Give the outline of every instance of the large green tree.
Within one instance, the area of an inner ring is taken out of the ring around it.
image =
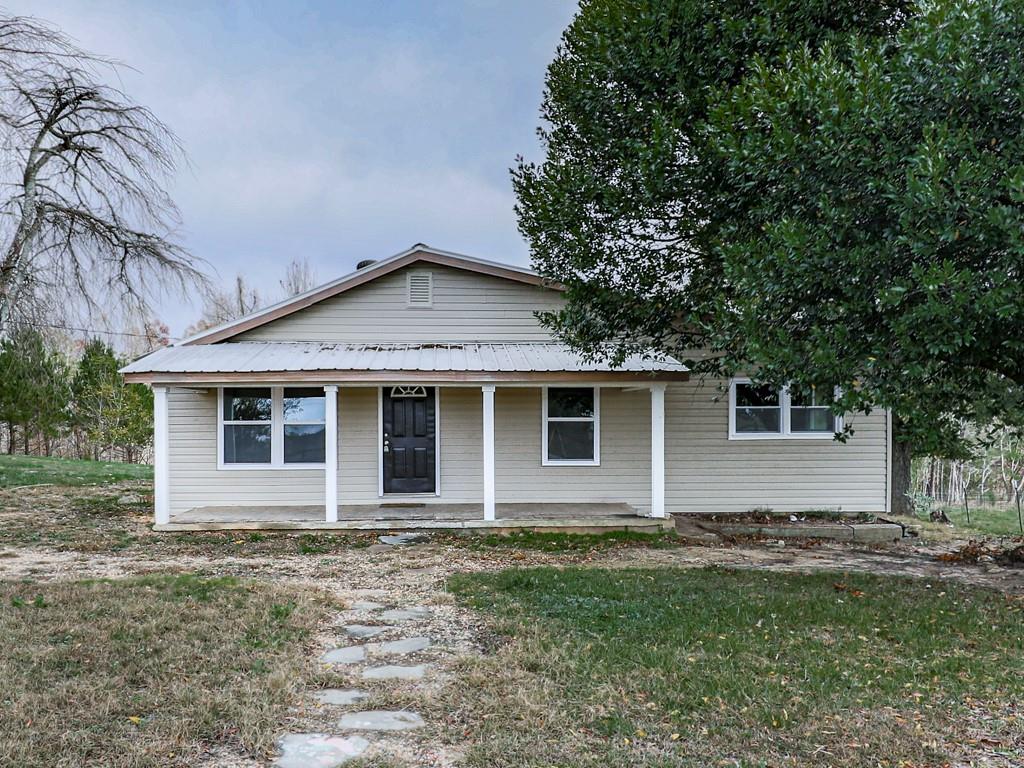
[[[1021,202],[1024,198],[1022,0],[938,0],[921,4],[782,2],[720,3],[601,1],[584,3],[549,71],[545,104],[547,158],[539,165],[521,164],[515,173],[521,224],[541,273],[568,286],[569,307],[548,321],[583,351],[623,353],[650,346],[688,359],[697,372],[722,375],[746,369],[770,384],[841,384],[840,409],[892,408],[898,424],[898,487],[909,481],[909,450],[947,451],[954,447],[957,419],[1018,419],[1024,375]],[[691,349],[711,350],[711,356],[688,356]]]
[[[30,438],[34,436],[47,454],[53,441],[62,431],[68,422],[69,378],[67,365],[62,355],[50,349],[42,335],[37,330],[24,328],[15,331],[0,344],[0,422],[6,422],[8,433],[8,453],[14,453],[16,428],[20,426],[22,433],[22,447],[26,455],[30,449]]]

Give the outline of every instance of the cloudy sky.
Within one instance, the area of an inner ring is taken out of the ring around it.
[[[6,10],[51,21],[90,51],[119,59],[135,69],[122,73],[122,87],[134,98],[152,108],[181,138],[192,164],[171,185],[184,218],[184,245],[216,269],[215,279],[225,283],[241,270],[265,293],[273,297],[285,265],[296,256],[308,256],[322,282],[351,270],[359,259],[388,256],[418,242],[510,263],[527,263],[527,249],[516,229],[508,170],[517,154],[539,157],[536,130],[544,70],[575,7],[576,0],[364,0],[192,2],[158,0],[6,0]],[[177,336],[199,311],[175,298],[159,309]]]

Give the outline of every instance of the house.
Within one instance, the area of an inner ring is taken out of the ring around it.
[[[747,381],[692,381],[684,365],[662,356],[632,357],[619,367],[582,359],[548,335],[535,313],[561,306],[562,292],[531,271],[418,245],[325,285],[146,356],[122,370],[128,381],[149,383],[155,394],[155,510],[157,529],[180,530],[225,527],[336,528],[439,527],[652,527],[686,513],[740,513],[757,507],[792,512],[823,508],[885,513],[890,481],[890,425],[885,412],[851,416],[854,434],[845,444],[833,439],[841,425],[821,398],[755,388]]]

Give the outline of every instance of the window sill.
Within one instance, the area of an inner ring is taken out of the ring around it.
[[[562,467],[566,466],[585,467],[596,467],[600,466],[600,460],[542,460],[542,466],[549,467]]]
[[[325,469],[325,463],[312,463],[264,464],[248,463],[230,464],[220,463],[217,470],[236,471],[267,470],[304,470],[317,469],[321,470]]]
[[[738,433],[730,434],[728,439],[731,441],[755,441],[764,440],[787,441],[794,441],[809,440],[813,441],[824,440],[834,440],[836,432],[821,433],[792,433],[788,434],[776,433],[748,433],[750,434]]]

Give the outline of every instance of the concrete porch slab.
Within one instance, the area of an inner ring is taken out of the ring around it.
[[[497,533],[525,530],[563,531],[578,533],[597,533],[612,530],[654,532],[673,529],[671,518],[643,517],[629,504],[609,503],[586,504],[574,503],[532,504],[504,503],[496,505],[496,520],[483,521],[483,504],[455,504],[396,502],[379,504],[339,505],[337,522],[327,523],[323,506],[240,506],[200,507],[172,515],[169,523],[153,525],[155,531],[278,530],[326,530],[359,531],[432,530],[483,531]]]

